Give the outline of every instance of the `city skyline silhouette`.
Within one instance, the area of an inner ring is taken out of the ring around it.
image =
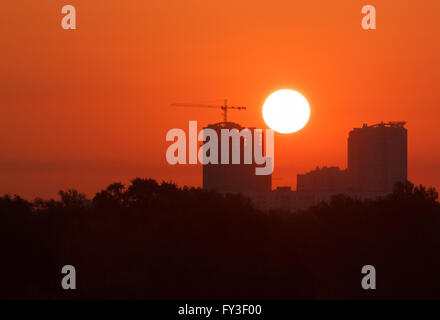
[[[60,25],[62,15],[57,1],[47,0],[44,5],[27,0],[25,13],[14,1],[2,5],[1,30],[8,30],[0,54],[3,67],[0,127],[0,175],[2,180],[0,194],[17,193],[29,199],[39,196],[54,197],[59,190],[73,187],[92,195],[112,181],[127,181],[137,176],[152,177],[158,180],[172,180],[180,185],[203,186],[200,168],[185,167],[173,168],[163,160],[166,148],[165,135],[170,128],[185,128],[189,120],[198,120],[201,127],[222,120],[216,110],[171,108],[169,103],[185,101],[219,105],[226,96],[233,104],[247,106],[247,111],[229,113],[230,122],[266,129],[261,110],[265,99],[276,90],[290,88],[299,91],[310,101],[311,117],[305,129],[290,135],[275,134],[277,164],[273,177],[274,186],[296,186],[296,175],[324,165],[346,167],[346,133],[363,123],[404,119],[408,121],[408,171],[410,180],[439,188],[440,180],[437,123],[440,94],[436,87],[439,72],[437,31],[440,26],[435,14],[440,8],[436,1],[427,1],[422,7],[406,0],[399,4],[383,3],[377,5],[378,18],[376,30],[363,30],[361,26],[363,0],[294,2],[286,0],[263,3],[226,1],[222,3],[156,3],[152,7],[139,0],[130,5],[118,0],[111,6],[103,1],[93,2],[79,0],[76,7],[79,21],[76,30],[63,30]],[[32,26],[22,22],[31,19]],[[23,19],[6,18],[17,15]],[[404,27],[409,20],[412,28]]]
[[[117,304],[115,300],[139,300],[140,314],[150,317],[149,305],[162,308],[157,319],[193,317],[229,316],[230,307],[262,305],[261,319],[284,319],[299,314],[300,299],[305,301],[307,315],[316,310],[326,312],[340,302],[318,305],[319,300],[440,300],[440,155],[438,125],[440,98],[440,41],[440,1],[303,0],[209,0],[112,0],[38,1],[2,1],[0,15],[2,46],[0,53],[0,300],[113,300],[99,306],[99,316]],[[282,301],[290,308],[283,316],[274,316],[272,303]],[[36,309],[33,303],[26,308],[13,304],[13,312]],[[74,305],[59,305],[61,315]],[[124,318],[132,308],[122,304]],[[418,318],[424,307],[416,304]],[[370,305],[360,305],[359,310],[368,310]],[[392,305],[394,317],[400,306]]]

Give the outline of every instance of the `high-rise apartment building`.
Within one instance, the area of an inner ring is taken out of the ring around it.
[[[360,128],[356,128],[350,131],[348,139],[348,172],[351,180],[350,189],[356,192],[391,192],[396,182],[405,182],[407,179],[407,130],[404,126],[406,122],[395,122],[381,123],[369,126],[365,124]]]

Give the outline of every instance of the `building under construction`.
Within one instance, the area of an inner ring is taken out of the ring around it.
[[[221,131],[225,129],[230,131],[235,129],[239,132],[245,129],[249,129],[250,137],[242,136],[239,137],[239,148],[233,152],[239,152],[240,156],[240,160],[238,164],[234,164],[232,160],[233,148],[232,136],[228,137],[227,143],[229,147],[229,160],[227,164],[217,163],[209,163],[203,165],[203,189],[223,193],[237,193],[246,194],[258,192],[259,193],[270,193],[272,187],[271,183],[272,179],[272,175],[255,175],[256,167],[263,167],[266,165],[258,165],[252,156],[250,163],[245,163],[244,158],[245,150],[249,150],[251,154],[254,155],[254,148],[260,149],[262,155],[264,155],[265,149],[265,140],[264,133],[256,143],[253,142],[255,128],[247,128],[243,127],[239,124],[228,121],[228,110],[246,110],[245,106],[229,106],[226,98],[223,105],[213,105],[186,103],[173,103],[172,106],[179,107],[208,108],[221,109],[224,121],[209,125],[204,129],[211,129],[215,131],[218,137],[217,146],[217,158],[222,159],[222,144],[223,144]],[[205,144],[207,141],[206,137],[204,137]]]
[[[238,164],[233,164],[232,161],[233,148],[232,137],[228,137],[229,155],[229,159],[228,164],[207,164],[203,165],[203,189],[211,191],[217,191],[223,193],[239,193],[246,194],[250,192],[270,192],[272,175],[255,175],[255,169],[261,165],[256,164],[253,157],[251,164],[246,164],[244,160],[245,146],[249,147],[252,155],[254,154],[253,148],[260,148],[263,155],[265,150],[264,135],[254,144],[253,138],[255,128],[247,128],[250,132],[250,141],[247,141],[249,137],[243,136],[239,136],[239,150],[234,150],[234,152],[239,151],[240,155],[240,160]],[[222,159],[221,146],[224,142],[219,140],[223,138],[221,132],[222,129],[227,129],[230,131],[234,129],[241,131],[246,128],[232,122],[220,122],[206,127],[215,131],[219,139],[217,154],[218,154],[218,159]]]

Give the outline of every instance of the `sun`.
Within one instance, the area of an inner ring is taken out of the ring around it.
[[[285,90],[280,90],[273,93],[267,98],[263,106],[263,116],[264,120],[269,127],[275,131],[286,134],[296,132],[302,129],[308,122],[310,115],[310,108],[308,103],[304,96],[294,90],[284,89]]]

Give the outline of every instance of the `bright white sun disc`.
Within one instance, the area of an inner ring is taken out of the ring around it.
[[[263,106],[263,119],[270,128],[280,133],[292,133],[301,130],[308,122],[310,115],[310,108],[308,103],[304,96],[294,90],[284,89],[285,90],[280,90],[273,93],[267,98]]]

